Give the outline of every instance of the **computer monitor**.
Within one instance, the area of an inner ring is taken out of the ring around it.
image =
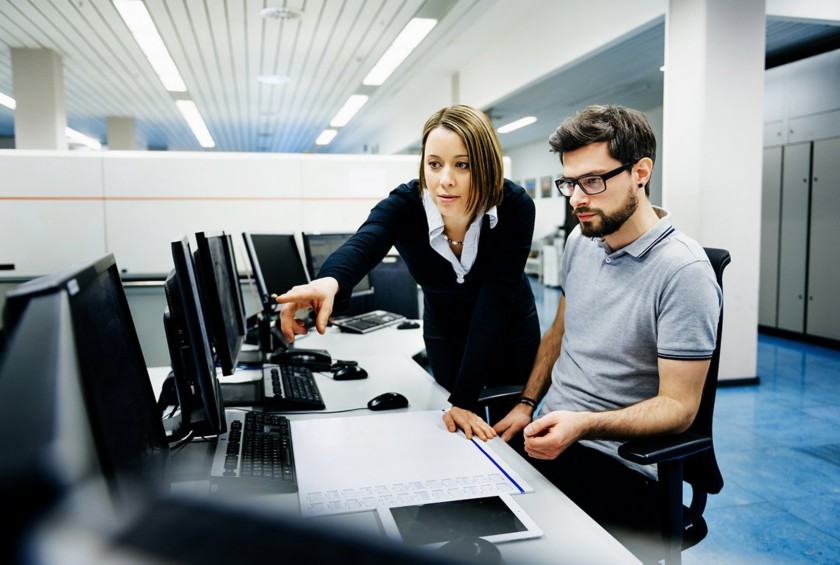
[[[309,279],[293,234],[267,233],[255,233],[247,232],[243,234],[249,255],[252,251],[256,262],[252,258],[252,267],[256,274],[258,270],[265,286],[265,292],[269,298],[271,294],[283,294],[295,286],[309,283]]]
[[[323,264],[329,256],[349,239],[354,234],[350,233],[305,233],[303,235],[304,248],[306,260],[306,265],[311,278],[316,278]],[[373,288],[368,275],[365,275],[352,291],[352,296],[361,296],[370,294],[374,292]]]
[[[254,240],[253,234],[246,232],[242,232],[243,240],[245,244],[246,251],[251,267],[252,276],[261,305],[263,314],[270,315],[276,311],[276,307],[262,272],[262,269]]]
[[[232,375],[235,371],[238,356],[246,334],[244,310],[232,244],[229,236],[223,233],[196,232],[195,236],[197,249],[194,254],[196,268],[195,272],[201,304],[205,319],[208,336],[214,351],[216,361],[220,365],[224,375]]]
[[[9,337],[0,362],[0,424],[7,434],[7,444],[14,444],[0,455],[0,465],[3,489],[13,490],[18,499],[27,501],[20,508],[36,505],[52,492],[58,492],[86,479],[103,479],[114,508],[132,508],[168,491],[169,447],[143,355],[114,256],[110,254],[25,283],[8,293],[4,311],[4,325]]]
[[[175,268],[167,276],[164,287],[167,304],[164,314],[164,325],[181,413],[179,429],[173,434],[173,438],[183,438],[190,434],[198,436],[217,435],[226,431],[226,422],[220,384],[217,378],[196,279],[193,258],[188,239],[184,237],[170,244]]]

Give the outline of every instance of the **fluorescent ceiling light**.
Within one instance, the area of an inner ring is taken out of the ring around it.
[[[14,110],[16,107],[16,103],[14,99],[6,94],[0,93],[0,104],[10,109]]]
[[[273,75],[267,74],[265,75],[261,75],[257,77],[258,82],[265,84],[275,85],[284,84],[289,82],[289,77],[284,75]]]
[[[498,133],[502,134],[510,132],[516,130],[534,123],[537,121],[537,118],[533,116],[529,116],[514,121],[502,126],[497,129]]]
[[[187,88],[180,74],[158,32],[142,0],[112,0],[115,6],[146,57],[166,89],[171,92],[185,92]]]
[[[324,129],[321,133],[316,140],[314,144],[323,146],[327,145],[334,139],[338,132],[334,129]]]
[[[368,96],[355,94],[356,95],[351,95],[342,107],[330,122],[330,127],[342,127],[347,124],[350,120],[368,100]]]
[[[215,143],[211,136],[207,127],[199,112],[195,103],[191,100],[177,100],[176,105],[181,112],[190,128],[201,146],[205,148],[211,148],[215,147]]]
[[[377,86],[382,85],[392,73],[408,56],[435,26],[439,20],[424,18],[413,18],[406,26],[363,80],[363,85]]]
[[[98,141],[66,126],[65,131],[66,137],[72,141],[86,146],[93,149],[101,149],[101,143]]]

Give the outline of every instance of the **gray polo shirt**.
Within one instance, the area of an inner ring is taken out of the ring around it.
[[[714,349],[722,295],[703,247],[671,225],[670,215],[662,209],[654,208],[660,218],[657,224],[631,244],[613,253],[603,239],[583,237],[578,226],[567,240],[561,264],[560,284],[566,300],[565,329],[560,356],[553,368],[551,386],[545,398],[542,414],[556,410],[599,411],[619,409],[655,396],[658,391],[658,358],[694,360],[710,359]],[[583,440],[584,444],[616,456],[619,442]],[[621,460],[626,464],[651,476],[654,471]]]

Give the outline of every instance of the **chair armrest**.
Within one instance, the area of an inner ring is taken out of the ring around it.
[[[520,385],[507,385],[505,386],[485,387],[481,392],[478,399],[479,402],[484,403],[495,400],[521,395],[523,391],[524,387]]]
[[[618,452],[621,457],[634,463],[646,465],[684,458],[706,450],[712,447],[712,438],[689,432],[681,434],[668,436],[660,436],[636,439],[629,441],[619,446]]]

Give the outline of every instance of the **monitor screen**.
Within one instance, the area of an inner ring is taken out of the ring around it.
[[[243,232],[243,238],[248,258],[251,265],[251,270],[254,282],[256,286],[263,312],[273,312],[275,309],[274,302],[271,298],[271,294],[262,273],[262,270],[256,250],[252,234],[248,232]]]
[[[209,338],[214,350],[216,360],[220,365],[224,375],[232,375],[235,371],[237,359],[245,337],[245,318],[232,244],[227,234],[213,234],[196,232],[195,273]]]
[[[171,243],[173,259],[175,268],[167,277],[165,284],[167,306],[164,316],[164,325],[181,412],[182,433],[190,433],[200,436],[216,435],[227,430],[220,385],[216,374],[202,308],[198,293],[193,257],[188,241],[185,237]]]
[[[329,256],[353,235],[352,233],[304,233],[303,237],[307,268],[311,278],[316,278],[323,264]],[[368,275],[365,275],[361,281],[355,286],[352,292],[353,297],[372,293],[373,289]]]
[[[293,234],[265,233],[245,233],[246,246],[252,249],[257,262],[252,261],[252,267],[255,272],[255,278],[261,277],[265,285],[266,293],[280,295],[291,289],[293,286],[307,284],[309,279]]]
[[[16,443],[30,449],[89,432],[95,458],[115,503],[121,506],[150,499],[168,488],[168,444],[143,355],[114,256],[110,254],[61,272],[24,283],[7,295],[5,318],[10,332],[15,332],[4,355],[1,397],[6,405],[0,411]],[[73,379],[78,379],[78,389],[87,419],[88,432],[79,430],[67,420],[72,400]],[[28,380],[24,399],[6,390],[15,380],[7,374]],[[29,412],[42,421],[40,427],[25,427],[25,418],[14,416]],[[15,356],[28,351],[28,360],[22,365],[15,365]],[[69,453],[74,446],[59,445],[59,450]],[[40,332],[31,330],[38,324],[43,328]]]

